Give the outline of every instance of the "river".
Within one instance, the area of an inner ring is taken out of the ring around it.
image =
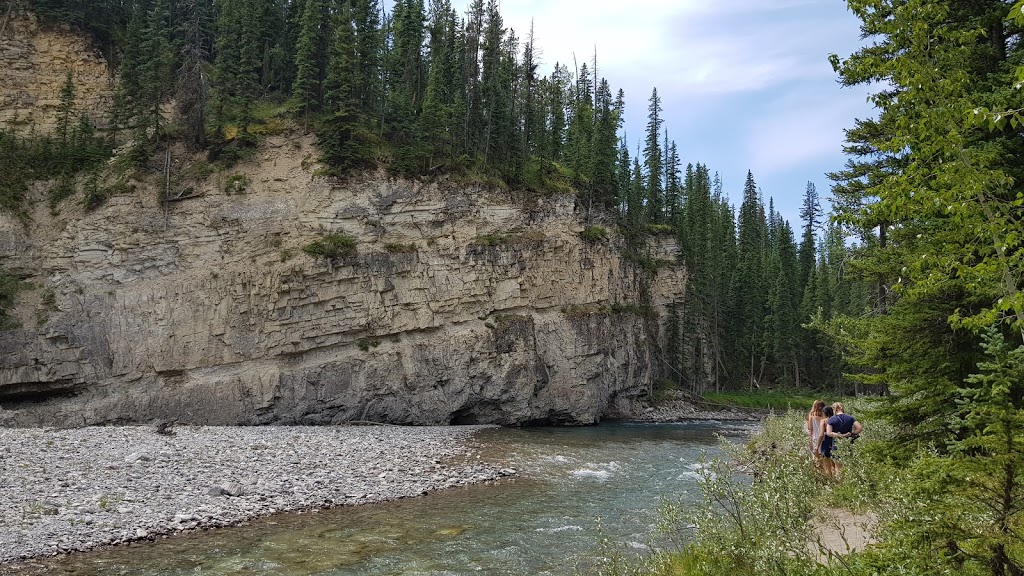
[[[720,436],[737,442],[755,429],[752,424],[681,423],[677,424],[614,424],[577,428],[488,429],[477,436],[483,457],[508,460],[520,469],[518,478],[495,485],[479,485],[391,503],[320,511],[316,513],[277,515],[240,526],[44,561],[25,573],[85,576],[98,575],[288,575],[358,576],[367,575],[572,575],[579,565],[583,574],[599,554],[602,538],[629,555],[659,544],[656,526],[662,498],[698,499],[697,477],[702,453],[713,456],[720,451]]]

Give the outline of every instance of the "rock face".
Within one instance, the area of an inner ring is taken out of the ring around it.
[[[665,263],[652,273],[624,258],[619,240],[585,243],[573,196],[510,200],[509,194],[370,176],[342,184],[316,177],[308,160],[317,153],[308,137],[274,137],[255,159],[235,169],[247,177],[244,193],[225,193],[232,175],[217,175],[190,187],[188,199],[161,205],[158,191],[142,183],[133,194],[112,197],[102,209],[86,214],[70,198],[55,219],[40,200],[30,226],[0,213],[0,264],[39,286],[22,294],[15,312],[23,328],[0,333],[0,425],[76,425],[166,419],[205,424],[309,424],[372,421],[399,423],[590,423],[629,408],[633,400],[646,392],[658,374],[658,313],[683,298],[686,278],[671,240],[652,245],[647,257]],[[356,238],[357,254],[333,260],[309,257],[300,248],[330,231]]]
[[[95,123],[102,123],[102,117],[113,91],[113,83],[103,56],[94,49],[84,37],[70,33],[67,28],[49,29],[41,27],[33,15],[14,13],[10,21],[5,21],[6,10],[0,10],[0,128],[13,128],[34,125],[36,131],[44,133],[51,132],[55,126],[60,92],[66,81],[67,73],[72,72],[75,88],[77,112],[87,111]]]

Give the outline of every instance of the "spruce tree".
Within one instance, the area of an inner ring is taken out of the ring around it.
[[[209,95],[209,87],[204,70],[208,56],[206,46],[208,39],[205,32],[206,15],[206,3],[202,0],[182,0],[181,8],[183,17],[180,26],[181,46],[179,50],[180,63],[176,74],[175,85],[175,111],[176,119],[183,127],[185,143],[188,148],[195,150],[203,148],[206,142],[206,108]]]
[[[749,386],[753,387],[761,377],[763,366],[761,362],[765,350],[764,331],[766,286],[764,280],[765,250],[768,245],[767,239],[768,233],[764,210],[752,173],[748,171],[738,218],[737,262],[734,287],[737,322],[739,328],[738,351],[742,356],[736,358],[738,371],[746,374]]]
[[[646,175],[645,190],[645,202],[648,221],[655,223],[661,223],[664,219],[664,187],[662,179],[663,169],[663,152],[659,144],[659,140],[663,124],[661,100],[655,87],[649,100],[645,145],[643,156]]]
[[[66,75],[66,78],[59,95],[59,102],[57,110],[56,134],[60,142],[62,147],[66,147],[72,135],[72,123],[75,113],[75,86],[73,73],[69,71]]]
[[[329,13],[327,0],[304,0],[304,8],[295,53],[295,77],[291,89],[291,101],[293,109],[307,122],[310,114],[319,110],[322,96],[327,47],[329,39]],[[233,2],[239,0],[228,0]]]

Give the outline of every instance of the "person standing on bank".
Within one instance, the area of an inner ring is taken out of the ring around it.
[[[816,453],[819,457],[816,463],[820,468],[826,477],[832,477],[834,473],[832,454],[834,442],[833,438],[827,435],[827,423],[829,418],[833,417],[834,413],[831,406],[825,406],[822,410],[822,415],[819,421],[819,426],[821,433],[818,438],[818,443],[815,449]]]
[[[832,406],[834,415],[827,419],[825,435],[831,439],[830,457],[832,461],[833,474],[838,474],[841,468],[840,454],[844,451],[839,447],[847,448],[852,441],[863,432],[863,426],[854,417],[845,413],[841,403],[835,402]],[[835,439],[850,439],[850,442],[839,443]]]
[[[826,406],[823,400],[815,400],[809,413],[806,418],[805,429],[809,435],[810,441],[810,450],[816,462],[820,454],[819,450],[821,435],[824,430],[821,426],[821,420],[823,417],[822,409]]]

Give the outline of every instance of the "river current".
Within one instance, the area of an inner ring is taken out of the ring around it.
[[[38,573],[82,576],[103,575],[282,575],[362,576],[367,575],[569,575],[586,572],[601,553],[601,541],[628,555],[661,544],[657,531],[658,511],[665,498],[696,502],[700,495],[697,482],[702,453],[712,457],[720,451],[720,439],[738,441],[754,430],[751,424],[684,423],[676,424],[612,424],[579,428],[491,429],[477,435],[483,457],[509,461],[521,471],[517,478],[495,485],[479,485],[391,503],[275,516],[236,527],[67,557],[40,565]]]

